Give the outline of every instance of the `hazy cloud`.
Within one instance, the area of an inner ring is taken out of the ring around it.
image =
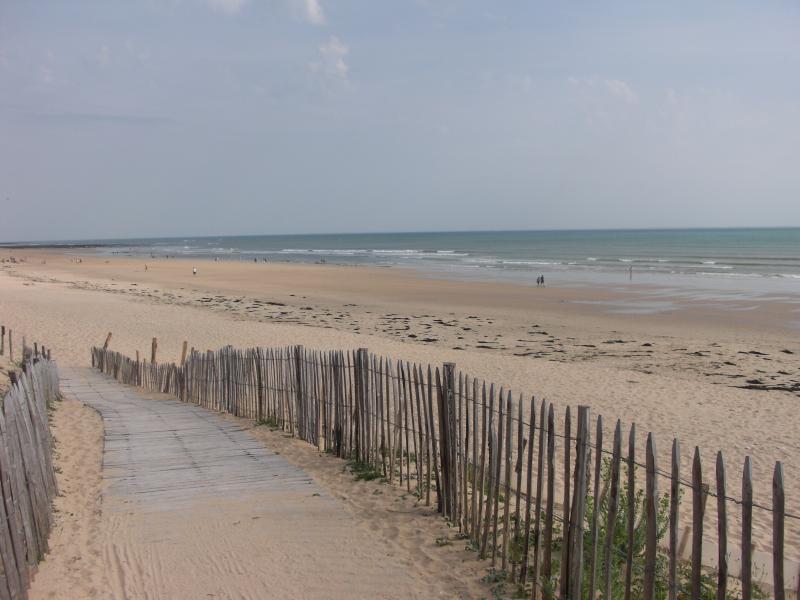
[[[338,37],[332,35],[327,42],[319,47],[319,61],[311,64],[312,71],[321,73],[327,76],[342,79],[348,79],[349,67],[344,59],[349,53],[349,47],[342,42]]]
[[[236,14],[240,12],[243,7],[247,4],[249,0],[207,0],[208,4],[212,9],[228,14]]]
[[[605,80],[604,85],[610,93],[624,102],[630,104],[634,104],[638,102],[638,96],[626,82],[619,80]]]
[[[103,45],[98,52],[96,57],[99,64],[104,67],[110,65],[111,61],[110,52],[108,45]]]
[[[293,0],[297,9],[305,20],[314,25],[321,25],[325,23],[325,17],[322,5],[319,0]]]

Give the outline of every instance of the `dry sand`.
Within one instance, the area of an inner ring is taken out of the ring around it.
[[[81,265],[58,253],[30,253],[27,263],[5,267],[0,277],[0,315],[6,325],[48,345],[63,364],[86,365],[91,344],[101,344],[108,330],[113,332],[111,347],[128,354],[149,351],[151,337],[159,337],[159,359],[176,361],[183,340],[202,350],[229,344],[240,346],[301,344],[318,349],[368,347],[376,353],[433,364],[451,360],[469,374],[553,401],[559,409],[586,403],[609,424],[619,417],[625,426],[635,421],[640,435],[653,430],[658,441],[661,467],[668,466],[667,453],[672,437],[678,435],[684,449],[684,473],[689,474],[687,458],[695,444],[701,446],[709,482],[717,449],[725,451],[731,495],[739,495],[739,474],[745,455],[752,455],[757,501],[770,504],[772,467],[777,459],[785,462],[787,510],[800,515],[796,467],[800,453],[795,434],[798,428],[798,343],[792,320],[797,320],[795,301],[775,300],[746,311],[753,302],[732,300],[724,305],[685,301],[677,312],[653,315],[613,315],[586,301],[617,301],[621,293],[602,289],[541,289],[510,285],[442,281],[401,270],[302,265],[197,262],[199,275],[191,276],[191,263],[175,260],[149,261],[146,273],[142,262],[124,258],[84,257]],[[761,549],[770,548],[771,518],[756,510],[755,533]],[[788,520],[787,555],[800,558],[800,527]]]

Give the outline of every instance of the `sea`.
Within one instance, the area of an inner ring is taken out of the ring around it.
[[[571,285],[628,282],[739,288],[800,291],[800,228],[725,229],[570,230],[566,231],[490,231],[224,236],[71,241],[75,246],[92,246],[91,252],[147,257],[204,258],[215,257],[219,260],[272,261],[413,268],[426,273],[469,279],[514,281],[533,284],[540,275],[548,282]]]

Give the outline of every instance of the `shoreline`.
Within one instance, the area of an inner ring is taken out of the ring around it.
[[[0,268],[0,314],[17,335],[47,341],[61,365],[88,365],[90,346],[101,344],[109,331],[113,333],[111,348],[129,356],[148,356],[152,337],[158,337],[158,361],[178,361],[183,341],[202,351],[230,344],[240,348],[300,345],[319,350],[367,347],[376,354],[432,365],[453,361],[464,373],[551,401],[559,412],[567,406],[587,405],[611,427],[618,417],[626,427],[635,421],[639,432],[653,431],[660,444],[660,464],[669,464],[668,441],[677,435],[685,448],[700,446],[707,464],[718,449],[737,470],[747,454],[752,457],[757,501],[768,502],[773,465],[779,459],[786,465],[787,512],[800,513],[800,495],[792,494],[800,482],[791,468],[800,462],[800,450],[793,437],[800,424],[796,403],[800,393],[797,337],[789,330],[759,328],[758,323],[732,320],[729,313],[702,306],[662,315],[606,315],[566,301],[566,296],[594,300],[613,297],[613,291],[536,288],[427,279],[396,269],[344,269],[326,265],[202,263],[197,278],[183,261],[157,261],[145,272],[141,261],[113,257],[72,263],[69,256],[49,254],[45,259]],[[755,520],[761,547],[768,548],[771,520],[762,516]],[[800,557],[800,531],[787,529],[787,556]],[[688,451],[684,457],[684,473],[690,470]]]
[[[460,276],[453,273],[402,265],[349,264],[287,261],[253,262],[242,260],[199,258],[180,256],[150,259],[120,255],[71,254],[58,247],[30,249],[34,262],[4,263],[3,267],[20,267],[39,272],[48,272],[47,266],[57,266],[71,275],[81,272],[98,279],[120,278],[124,276],[137,284],[152,282],[178,289],[190,284],[212,290],[225,280],[228,273],[245,269],[247,273],[281,277],[292,271],[305,272],[311,277],[321,277],[325,282],[325,289],[308,288],[314,293],[330,291],[330,282],[340,270],[346,274],[355,270],[370,278],[377,275],[385,285],[387,273],[399,281],[392,291],[400,294],[405,302],[432,299],[431,291],[442,291],[448,301],[454,301],[457,307],[475,305],[485,307],[521,310],[527,301],[532,309],[554,311],[574,319],[587,313],[593,317],[607,319],[611,328],[651,317],[650,326],[666,320],[670,329],[675,323],[708,326],[720,321],[723,329],[729,328],[726,316],[735,322],[735,329],[789,338],[793,331],[800,331],[800,289],[794,294],[775,294],[768,291],[747,294],[691,284],[671,285],[643,282],[612,282],[601,284],[547,282],[547,287],[539,288],[532,282]],[[199,278],[186,277],[192,273],[188,266],[184,271],[170,265],[194,263],[205,271],[211,268],[213,277],[222,274],[221,281],[209,280],[202,271]],[[262,293],[264,288],[245,286],[229,287],[230,292]],[[403,293],[403,284],[416,286],[416,295]],[[175,286],[164,280],[163,273],[173,275]],[[465,295],[478,297],[478,302],[462,301]],[[377,293],[378,301],[390,300],[389,295]],[[72,262],[73,258],[82,258],[80,266]],[[359,293],[374,291],[360,286]],[[145,277],[144,264],[150,269]]]

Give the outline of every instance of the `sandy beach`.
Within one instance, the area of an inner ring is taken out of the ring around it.
[[[667,467],[670,441],[677,435],[683,447],[684,473],[688,473],[690,451],[700,445],[710,482],[716,451],[724,451],[735,496],[744,456],[752,456],[757,501],[769,504],[773,463],[784,461],[788,512],[800,513],[795,465],[800,464],[800,448],[794,439],[800,420],[795,407],[800,392],[796,330],[797,306],[792,298],[761,302],[756,310],[744,310],[753,301],[706,302],[682,300],[678,311],[653,314],[616,314],[605,309],[649,294],[647,289],[559,288],[442,280],[408,270],[353,267],[172,260],[143,261],[117,257],[84,256],[79,264],[73,255],[44,250],[12,252],[26,257],[24,264],[4,265],[0,274],[0,316],[16,335],[48,344],[61,365],[86,366],[91,346],[101,344],[112,331],[111,348],[129,355],[148,352],[152,337],[158,337],[159,360],[178,360],[182,341],[204,351],[229,344],[240,347],[300,344],[319,349],[367,347],[375,353],[430,364],[452,361],[465,373],[555,402],[557,410],[583,403],[604,417],[607,428],[620,418],[624,428],[634,421],[642,438],[650,430],[657,436],[660,464]],[[771,518],[757,511],[754,523],[759,551],[771,546]],[[800,530],[791,519],[787,522],[787,557],[800,558]],[[303,464],[302,451],[287,445],[284,452]],[[377,509],[364,519],[383,519]],[[88,431],[86,443],[96,444],[95,434]],[[472,564],[477,578],[482,567]]]

